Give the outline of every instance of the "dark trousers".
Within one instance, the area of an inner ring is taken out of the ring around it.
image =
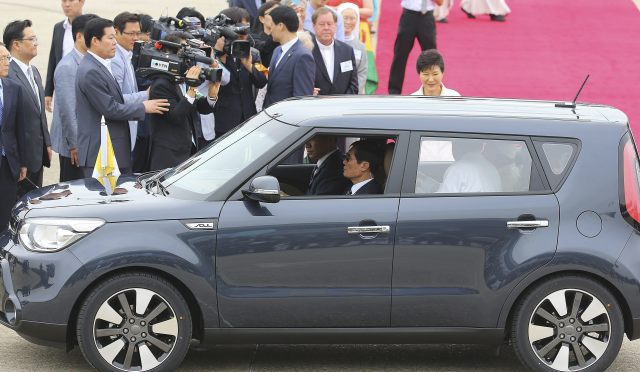
[[[8,227],[8,224],[10,220],[10,212],[17,200],[17,182],[12,173],[8,162],[6,158],[0,154],[0,233],[4,232]]]
[[[43,181],[43,166],[38,171],[34,172],[27,171],[27,179],[22,180],[18,184],[18,188],[17,193],[18,197],[21,197],[27,193],[35,189],[42,187]]]
[[[150,150],[151,142],[149,136],[137,136],[136,143],[134,149],[132,153],[132,169],[134,173],[141,173],[148,172],[150,168]]]
[[[71,158],[60,155],[59,154],[60,172],[60,182],[73,181],[71,180],[83,179],[84,177],[82,170],[79,166],[73,165],[71,163]]]
[[[403,9],[398,28],[397,36],[394,48],[394,54],[391,66],[388,88],[389,94],[401,94],[404,79],[407,60],[410,53],[413,47],[415,39],[417,38],[422,50],[436,49],[436,29],[432,10],[423,15],[422,13]],[[420,81],[416,79],[417,85]]]

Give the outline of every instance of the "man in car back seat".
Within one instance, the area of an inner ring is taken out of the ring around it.
[[[455,161],[445,172],[442,183],[436,192],[439,193],[459,193],[502,192],[500,176],[495,166],[485,158],[482,153],[484,146],[484,141],[477,139],[469,139],[457,138],[452,143],[452,148]]]
[[[344,157],[337,147],[337,140],[335,136],[317,135],[308,141],[305,146],[309,159],[316,163],[310,178],[309,186],[306,195],[342,195],[350,183],[343,175],[343,166],[342,162]]]

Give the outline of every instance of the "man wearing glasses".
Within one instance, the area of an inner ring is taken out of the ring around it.
[[[36,67],[29,64],[38,53],[38,40],[30,20],[18,20],[10,23],[6,26],[3,35],[3,41],[12,56],[8,77],[21,85],[23,93],[19,104],[23,110],[22,128],[19,133],[20,139],[22,165],[27,166],[27,181],[20,185],[19,194],[22,195],[36,186],[42,186],[43,174],[43,166],[49,167],[51,158],[51,145],[45,112],[44,91],[40,74]]]
[[[148,99],[149,95],[147,90],[140,92],[138,88],[137,81],[132,63],[133,48],[141,33],[140,19],[138,15],[128,12],[122,12],[115,17],[113,22],[116,33],[116,39],[117,43],[115,56],[111,61],[111,66],[113,75],[121,89],[125,103],[139,104]],[[144,152],[135,151],[136,142],[138,142],[138,121],[129,121],[130,134],[131,138],[131,146],[133,163],[136,163],[136,157],[145,156]]]
[[[0,41],[0,196],[0,233],[6,229],[9,222],[10,212],[16,201],[17,189],[17,182],[26,176],[26,168],[21,166],[18,135],[22,115],[19,104],[22,94],[21,88],[18,84],[7,78],[9,74],[9,67],[12,57],[4,45]]]

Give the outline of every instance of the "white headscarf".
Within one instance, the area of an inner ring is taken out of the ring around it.
[[[360,38],[360,15],[359,8],[356,4],[347,2],[341,4],[336,8],[338,13],[342,14],[344,10],[349,9],[354,10],[356,14],[357,22],[356,26],[352,32],[351,36],[345,36],[345,41],[347,41]]]

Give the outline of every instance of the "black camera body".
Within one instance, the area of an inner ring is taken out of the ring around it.
[[[133,51],[132,62],[137,75],[143,78],[152,79],[159,75],[171,76],[175,82],[184,82],[191,86],[198,86],[205,81],[217,82],[221,80],[222,74],[222,69],[218,69],[203,67],[198,80],[189,80],[185,78],[185,75],[190,68],[199,62],[209,65],[214,61],[205,55],[200,50],[184,45],[163,41],[157,41],[155,42],[136,42]],[[170,48],[175,53],[171,53],[165,50]]]

